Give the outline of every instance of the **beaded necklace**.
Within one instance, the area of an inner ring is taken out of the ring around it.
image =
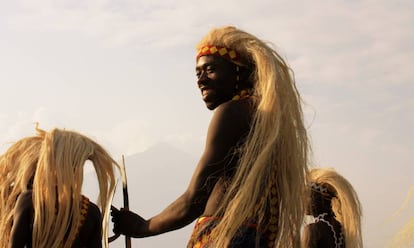
[[[271,192],[266,192],[266,196],[269,197],[270,195],[270,214],[269,221],[267,229],[268,247],[273,247],[274,243],[276,239],[278,227],[278,212],[279,214],[278,205],[278,200],[276,186],[275,179],[276,178],[272,177],[271,178],[266,191],[270,191]]]
[[[77,223],[77,228],[76,226],[77,231],[76,234],[73,239],[70,243],[73,243],[74,239],[78,236],[81,228],[85,222],[86,221],[89,205],[89,200],[86,196],[82,195],[81,194],[80,210],[80,214],[81,214],[79,223]]]
[[[244,89],[242,90],[232,97],[232,100],[240,100],[245,99],[251,96],[252,95],[252,91],[254,90],[251,89]]]

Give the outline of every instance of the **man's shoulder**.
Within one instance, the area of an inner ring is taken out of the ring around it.
[[[100,219],[101,217],[101,212],[99,207],[93,202],[89,200],[90,199],[83,195],[82,196],[82,205],[87,204],[87,215],[95,219]]]
[[[93,202],[89,202],[89,210],[90,214],[96,217],[96,218],[100,218],[101,216],[101,212],[98,206],[94,203]]]
[[[23,192],[18,196],[16,203],[16,207],[15,209],[16,213],[22,213],[28,211],[33,211],[32,192],[31,190],[28,190]]]
[[[27,202],[32,201],[32,196],[33,198],[32,193],[33,193],[32,190],[28,190],[23,192],[18,196],[18,200],[17,198],[18,201]]]
[[[218,130],[223,130],[228,133],[235,133],[236,136],[243,135],[247,132],[251,125],[253,117],[253,111],[252,104],[243,100],[238,101],[229,101],[220,105],[220,106],[216,108],[212,121],[211,120],[212,126],[210,127],[214,127]]]
[[[234,116],[244,116],[251,115],[253,106],[252,102],[247,99],[243,99],[245,100],[234,100],[228,101],[220,105],[215,109],[215,113],[220,114],[222,114]]]

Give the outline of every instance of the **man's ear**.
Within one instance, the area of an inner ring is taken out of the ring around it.
[[[253,88],[254,84],[254,72],[251,67],[240,67],[239,75],[240,77],[240,82],[241,82],[248,88]]]

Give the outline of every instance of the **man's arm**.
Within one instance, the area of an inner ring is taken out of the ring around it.
[[[216,183],[223,174],[229,161],[229,156],[235,147],[246,134],[249,126],[247,114],[242,111],[239,106],[235,106],[236,102],[229,102],[219,106],[215,111],[208,129],[205,148],[191,179],[186,191],[159,214],[153,217],[147,221],[139,216],[122,216],[118,223],[134,219],[133,223],[126,224],[114,231],[119,231],[133,237],[142,237],[156,235],[183,227],[187,225],[193,221],[203,213],[207,202]],[[133,233],[126,233],[128,229],[134,229]]]
[[[315,225],[316,224],[310,224],[306,226],[305,225],[302,235],[302,247],[305,248],[318,248],[318,238],[319,240],[317,229]]]
[[[89,241],[88,243],[88,247],[94,248],[98,248],[102,247],[102,220],[101,213],[99,209],[96,205],[91,202],[90,202],[87,221],[91,223],[91,230],[92,228],[90,235],[87,240]]]
[[[335,246],[334,234],[329,226],[325,223],[321,222],[317,222],[317,223],[310,224],[304,228],[303,237],[308,241],[307,246],[303,246],[303,247],[308,248],[331,247]]]

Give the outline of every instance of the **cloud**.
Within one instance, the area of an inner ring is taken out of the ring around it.
[[[276,24],[274,28],[268,29],[264,28],[260,32],[273,41],[279,41],[279,45],[287,55],[300,81],[309,84],[321,83],[326,84],[368,84],[407,82],[414,76],[412,71],[407,67],[414,62],[414,48],[407,44],[414,39],[414,32],[407,27],[414,21],[412,13],[412,4],[407,1],[401,1],[397,4],[385,1],[378,2],[368,1],[335,1],[329,2],[321,2],[304,4],[302,8],[298,6],[287,5],[289,10],[279,19],[275,17],[269,20],[266,16],[262,17],[262,26]]]
[[[205,136],[201,137],[198,137],[193,134],[195,133],[179,133],[175,134],[171,134],[164,137],[163,140],[172,146],[177,148],[190,154],[201,154],[204,148]]]
[[[298,78],[309,79],[308,83],[320,82],[329,83],[358,83],[365,82],[376,83],[380,81],[395,82],[395,75],[406,80],[413,76],[408,66],[413,60],[413,49],[409,42],[413,37],[413,32],[407,32],[408,26],[414,19],[409,8],[411,4],[407,1],[401,1],[397,4],[386,1],[338,1],[332,2],[318,1],[310,3],[305,1],[301,3],[289,1],[261,1],[260,4],[247,1],[211,1],[205,2],[179,1],[123,1],[115,2],[106,0],[84,1],[44,1],[20,1],[21,12],[9,18],[9,25],[19,29],[34,30],[66,30],[83,33],[83,35],[96,37],[110,46],[129,46],[135,49],[156,48],[172,48],[182,45],[193,46],[197,38],[207,31],[206,27],[219,25],[232,24],[250,29],[267,40],[275,42],[292,61],[295,69],[301,72]],[[403,45],[406,50],[396,50]],[[389,69],[392,64],[393,70]]]
[[[165,1],[161,2],[153,1],[125,1],[121,2],[103,1],[45,1],[20,1],[20,11],[16,14],[8,18],[8,25],[16,29],[25,30],[48,31],[68,31],[79,32],[87,36],[98,37],[108,45],[115,46],[130,46],[137,43],[142,47],[153,46],[153,43],[171,46],[183,41],[187,36],[188,29],[182,28],[177,20],[186,17],[191,23],[191,16],[195,14],[188,15],[186,7],[181,8],[176,6],[173,2]],[[159,42],[164,40],[169,40],[168,44]],[[171,42],[171,38],[177,40],[177,42]]]
[[[112,128],[108,129],[95,130],[95,134],[104,145],[111,153],[116,158],[122,155],[129,155],[144,151],[159,141],[159,138],[156,133],[151,132],[151,125],[148,121],[138,120],[133,119],[131,120],[124,120],[120,122],[115,123]]]
[[[0,132],[2,135],[2,142],[0,145],[0,153],[4,152],[11,144],[24,137],[29,136],[35,134],[34,129],[35,125],[31,118],[31,114],[26,112],[19,112],[14,114],[0,114]]]

